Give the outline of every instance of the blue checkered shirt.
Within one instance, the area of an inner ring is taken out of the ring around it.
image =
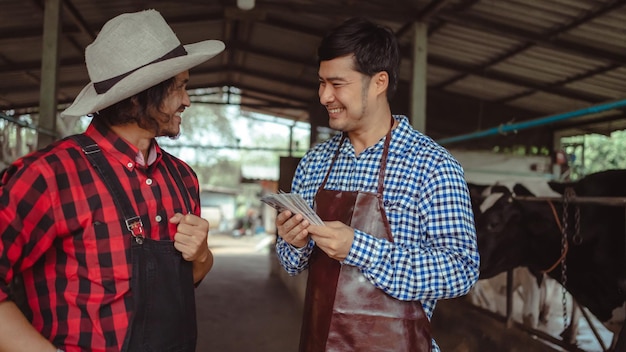
[[[473,216],[469,195],[462,168],[449,152],[428,137],[413,129],[405,116],[393,116],[401,123],[392,133],[384,181],[383,197],[385,210],[392,230],[393,243],[355,229],[354,243],[342,264],[356,266],[371,283],[398,300],[420,300],[427,315],[431,317],[437,300],[456,297],[466,294],[479,277],[479,260]],[[348,137],[340,148],[340,152],[327,181],[326,188],[332,190],[377,192],[379,168],[384,146],[384,136],[378,143],[366,149],[357,157]],[[294,177],[291,192],[300,194],[311,206],[315,195],[321,185],[341,140],[341,135],[336,135],[325,142],[315,146],[305,155],[299,164]],[[306,269],[314,243],[310,241],[304,249],[299,251],[279,238],[276,247],[280,262],[289,274],[294,275]],[[433,352],[440,349],[433,343]]]

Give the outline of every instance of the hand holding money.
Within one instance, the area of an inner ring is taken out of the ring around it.
[[[313,225],[324,225],[323,221],[319,217],[309,205],[304,200],[299,194],[291,193],[286,193],[282,191],[276,194],[271,194],[263,196],[260,200],[276,209],[279,213],[288,210],[293,214],[300,214]]]

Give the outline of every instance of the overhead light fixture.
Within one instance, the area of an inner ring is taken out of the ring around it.
[[[250,10],[254,8],[255,4],[255,0],[237,0],[237,7],[242,10]]]

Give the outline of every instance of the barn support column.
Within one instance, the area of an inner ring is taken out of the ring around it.
[[[414,33],[413,37],[412,58],[412,73],[410,95],[410,117],[413,127],[422,133],[426,133],[426,115],[427,73],[427,41],[428,27],[425,22],[415,22],[413,27]]]
[[[39,127],[46,131],[50,131],[50,134],[39,132],[38,138],[37,149],[42,148],[53,142],[56,138],[57,98],[57,90],[59,59],[59,52],[61,29],[61,14],[62,0],[46,0],[44,12],[43,41],[41,75],[39,117],[38,122]]]

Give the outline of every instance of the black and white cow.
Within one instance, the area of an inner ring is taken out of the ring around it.
[[[566,257],[566,288],[580,305],[587,308],[617,336],[624,319],[624,308],[626,300],[626,254],[625,207],[593,204],[571,204],[568,208],[568,249]],[[563,283],[559,261],[561,253],[561,225],[563,209],[561,202],[554,202],[554,210],[547,201],[541,202],[515,199],[511,193],[505,193],[476,218],[478,245],[481,256],[481,278],[488,278],[517,267],[526,267],[532,272],[538,273],[557,265],[548,275]],[[610,170],[589,175],[577,182],[565,183],[550,183],[551,188],[562,195],[567,187],[572,188],[578,197],[626,197],[626,170]],[[520,184],[514,187],[514,195],[533,195]],[[580,222],[576,225],[575,206],[580,208]],[[572,233],[579,225],[579,237]]]
[[[535,329],[539,328],[539,323],[545,323],[551,307],[551,302],[557,298],[561,299],[562,295],[554,289],[552,280],[542,273],[531,273],[527,267],[518,267],[513,270],[512,290],[514,301],[521,300],[521,307],[519,320],[525,325]],[[502,273],[495,276],[491,275],[487,277],[482,272],[480,279],[468,294],[470,300],[473,304],[494,312],[504,315],[506,302],[500,299],[505,297],[507,286],[506,274]],[[481,208],[488,207],[493,197],[499,197],[504,193],[510,193],[517,181],[501,181],[492,185],[468,183],[475,217],[479,217],[482,212]],[[525,184],[536,192],[545,196],[558,196],[558,194],[550,189],[545,180],[526,180]],[[478,252],[483,252],[480,246]]]

